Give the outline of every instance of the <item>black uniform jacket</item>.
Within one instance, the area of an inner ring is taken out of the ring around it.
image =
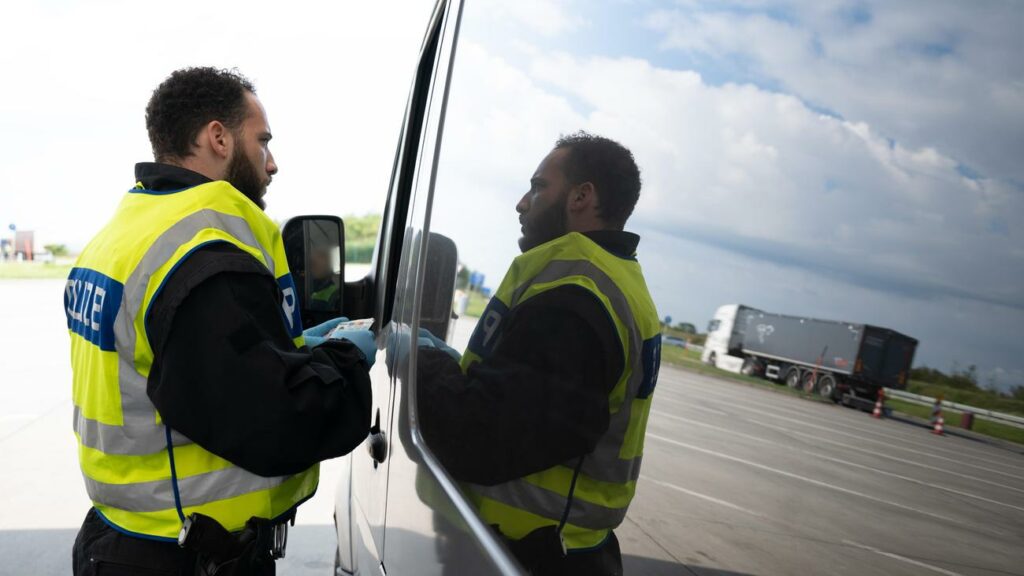
[[[146,329],[155,357],[146,390],[165,423],[209,451],[257,475],[272,476],[295,474],[322,460],[346,454],[365,439],[369,428],[371,391],[366,360],[357,347],[347,342],[330,341],[314,349],[296,349],[282,320],[280,291],[273,275],[254,258],[228,243],[216,243],[197,250],[174,271],[152,304],[146,320]],[[210,181],[204,175],[166,164],[143,163],[136,165],[136,178],[147,190],[170,191],[194,186]]]

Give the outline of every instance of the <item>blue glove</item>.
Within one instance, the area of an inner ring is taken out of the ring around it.
[[[339,317],[327,321],[318,325],[305,330],[303,334],[306,344],[309,348],[313,348],[321,344],[325,341],[326,334],[336,327],[339,323],[350,321],[345,317]]]
[[[430,333],[432,332],[420,327],[418,337],[418,346],[423,347],[432,347],[444,351],[457,362],[461,362],[461,355],[459,352],[447,345],[445,341]]]
[[[331,339],[343,340],[347,340],[358,347],[365,357],[368,365],[372,367],[375,361],[377,352],[376,338],[372,331],[368,329],[354,329],[340,331],[333,334]]]

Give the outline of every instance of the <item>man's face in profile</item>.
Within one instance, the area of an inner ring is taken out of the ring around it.
[[[519,240],[519,247],[524,252],[568,233],[568,219],[566,201],[571,187],[562,167],[568,153],[568,149],[555,149],[544,158],[533,175],[530,189],[519,202],[516,207],[522,227],[522,236]]]
[[[332,272],[330,264],[329,250],[314,248],[310,253],[309,260],[310,274],[314,279],[319,280],[329,278]]]
[[[273,176],[277,171],[277,167],[269,148],[269,142],[272,137],[265,111],[256,96],[248,92],[245,99],[248,110],[247,117],[235,134],[235,147],[224,179],[264,210],[265,208],[264,196]]]

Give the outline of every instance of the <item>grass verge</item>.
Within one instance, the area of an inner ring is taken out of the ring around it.
[[[72,264],[59,264],[27,262],[0,263],[0,279],[62,279],[67,277],[72,267]]]
[[[477,292],[469,292],[469,300],[465,314],[465,316],[479,318],[482,314],[489,300],[490,299]]]
[[[1013,442],[1024,444],[1024,429],[982,419],[975,416],[972,430],[977,433]],[[895,411],[925,419],[930,419],[932,407],[923,406],[891,398],[886,398],[886,405]],[[962,413],[945,408],[943,412],[944,424],[946,428],[955,427],[961,427]]]
[[[979,408],[983,408],[995,411],[1024,416],[1024,400],[1005,397],[989,390],[964,390],[941,385],[911,380],[907,388],[909,392],[934,398],[941,395],[945,400]]]

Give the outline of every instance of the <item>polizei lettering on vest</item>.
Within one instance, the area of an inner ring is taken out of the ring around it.
[[[120,306],[123,289],[122,284],[96,271],[83,268],[74,268],[70,274],[65,287],[64,302],[68,325],[68,329],[106,351],[114,351],[114,339],[113,324]]]

